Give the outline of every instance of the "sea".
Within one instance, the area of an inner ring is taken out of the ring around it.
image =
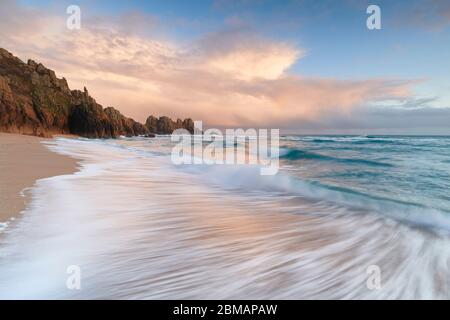
[[[79,159],[76,173],[38,180],[29,191],[32,199],[27,209],[0,232],[0,298],[5,299],[450,299],[450,136],[315,136],[285,135],[280,137],[279,170],[276,175],[262,176],[258,165],[174,164],[171,157],[174,144],[168,136],[126,138],[101,140],[58,138],[43,143],[52,151]]]

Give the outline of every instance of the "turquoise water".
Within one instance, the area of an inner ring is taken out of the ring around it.
[[[366,137],[352,136],[287,136],[282,139],[282,147],[281,156],[283,168],[291,175],[320,186],[350,195],[361,195],[360,201],[373,203],[379,201],[379,207],[388,210],[390,205],[408,206],[423,210],[423,215],[427,214],[425,209],[437,210],[450,215],[450,137],[440,136],[370,136]],[[355,199],[355,206],[359,200]]]

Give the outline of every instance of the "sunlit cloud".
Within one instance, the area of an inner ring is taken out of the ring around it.
[[[271,41],[258,36],[248,30],[236,28],[234,29],[213,33],[200,40],[198,44],[198,48],[195,52],[204,62],[204,67],[212,72],[217,71],[225,72],[231,78],[242,80],[269,79],[273,80],[281,77],[297,60],[303,56],[303,51],[291,44]]]

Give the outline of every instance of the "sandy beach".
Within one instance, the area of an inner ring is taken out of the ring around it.
[[[77,166],[77,161],[71,158],[56,154],[47,149],[41,142],[46,139],[30,136],[0,133],[0,222],[4,222],[13,217],[17,216],[25,207],[29,198],[21,196],[21,191],[26,188],[33,186],[34,182],[38,179],[59,175],[71,173],[75,171]]]

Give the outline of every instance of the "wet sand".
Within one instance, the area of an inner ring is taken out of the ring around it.
[[[0,133],[0,223],[17,216],[26,206],[28,199],[27,192],[22,196],[21,191],[34,185],[35,181],[42,178],[71,173],[77,170],[77,160],[51,152],[41,142],[47,139],[30,136]]]

